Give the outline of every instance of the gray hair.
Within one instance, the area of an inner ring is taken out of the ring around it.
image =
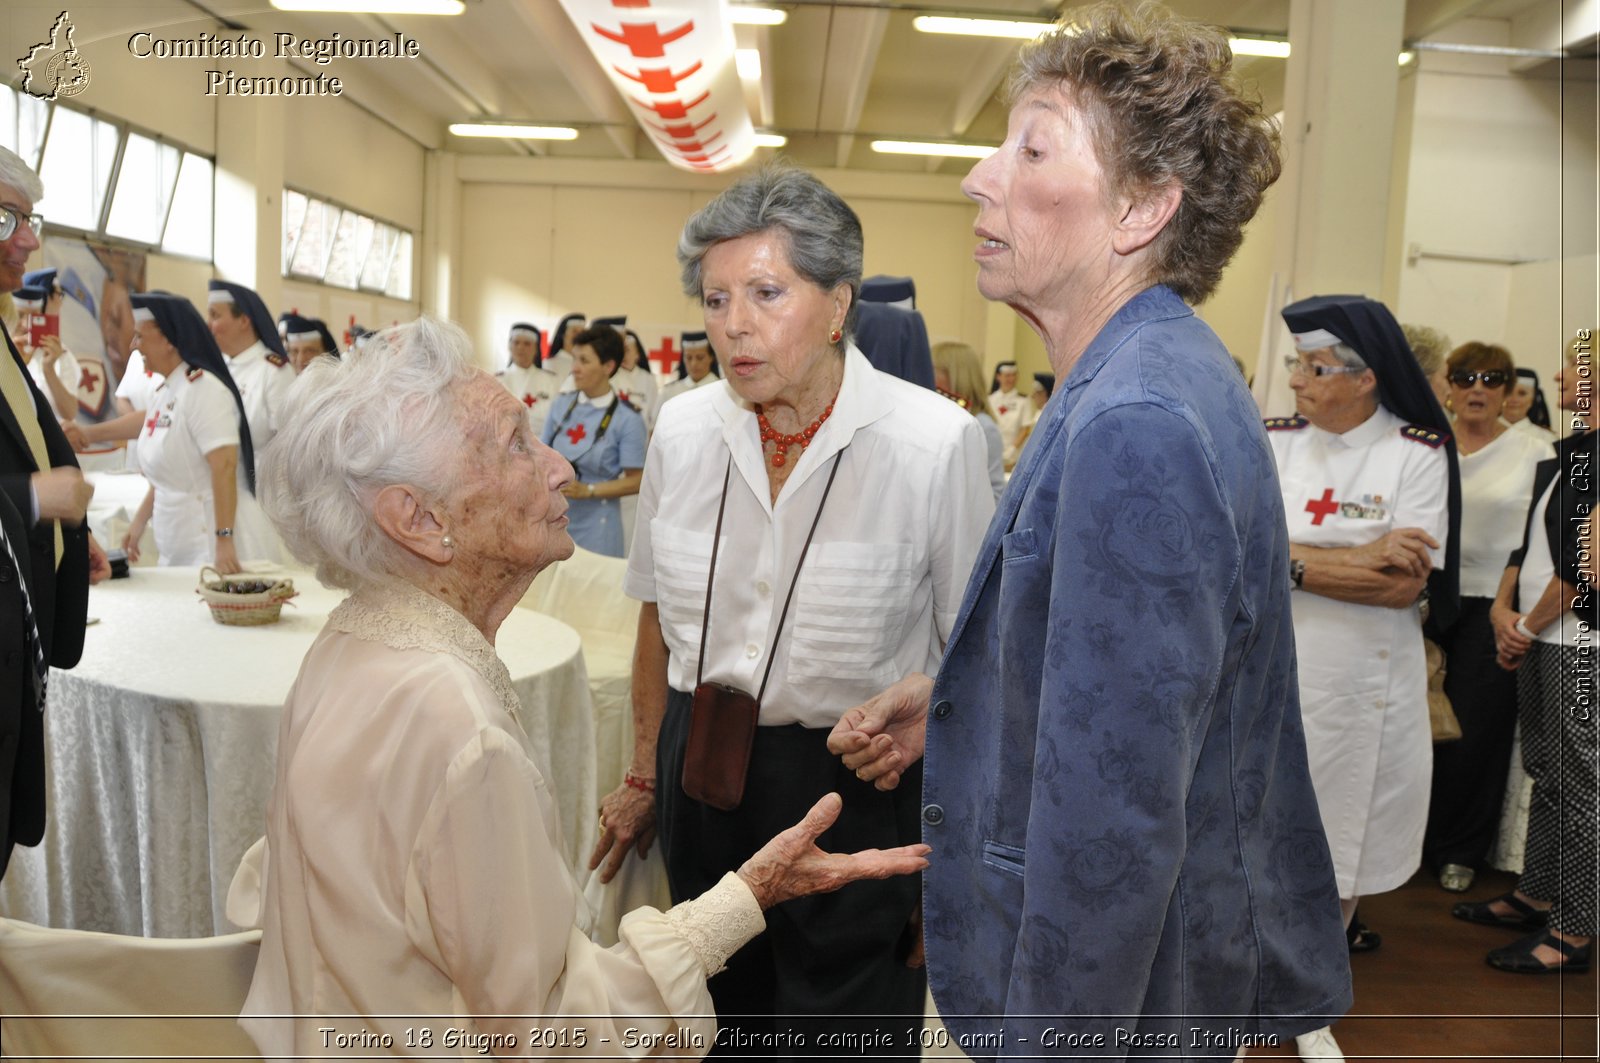
[[[1411,324],[1402,324],[1401,328],[1408,343],[1425,376],[1431,377],[1442,368],[1451,349],[1451,343],[1446,335],[1433,327]]]
[[[462,430],[456,399],[457,390],[477,376],[470,340],[459,327],[427,316],[380,331],[341,359],[316,358],[293,384],[280,420],[285,426],[265,449],[259,462],[259,499],[296,559],[314,567],[321,583],[351,589],[384,581],[398,574],[401,552],[372,520],[373,501],[384,487],[406,483],[431,500],[442,497],[449,489]]]
[[[684,293],[699,300],[703,295],[701,265],[704,255],[717,243],[775,229],[786,234],[789,263],[802,277],[828,292],[841,284],[849,285],[851,300],[844,326],[846,333],[853,332],[863,268],[863,235],[859,218],[841,197],[808,172],[788,164],[773,163],[730,186],[686,221],[676,249]]]
[[[1345,366],[1364,369],[1369,368],[1368,364],[1360,354],[1352,347],[1344,343],[1340,342],[1328,348],[1335,359]]]
[[[17,154],[6,148],[0,146],[0,184],[6,184],[17,189],[35,205],[44,198],[44,187],[36,172]]]

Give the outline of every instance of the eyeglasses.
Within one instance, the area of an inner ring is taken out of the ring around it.
[[[44,221],[42,214],[22,215],[13,208],[0,205],[0,242],[8,241],[15,234],[19,220],[25,221],[36,237],[40,235]]]
[[[1503,370],[1494,370],[1475,372],[1458,370],[1450,372],[1447,376],[1448,381],[1455,386],[1465,389],[1472,387],[1474,383],[1480,380],[1487,389],[1497,389],[1505,385],[1510,379],[1512,375]]]
[[[1301,373],[1306,375],[1319,377],[1331,375],[1359,373],[1366,371],[1366,367],[1359,367],[1339,365],[1333,366],[1309,362],[1293,355],[1284,357],[1284,364],[1291,373]]]

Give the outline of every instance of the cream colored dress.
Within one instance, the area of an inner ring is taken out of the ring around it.
[[[283,712],[264,854],[254,849],[234,882],[229,918],[263,928],[260,956],[241,1022],[267,1058],[302,1056],[465,1055],[497,1035],[496,1052],[547,1058],[571,1055],[644,1056],[653,1050],[693,1057],[710,1050],[717,1026],[704,979],[765,925],[750,890],[732,874],[704,896],[662,913],[646,908],[624,916],[615,947],[595,946],[580,928],[580,891],[563,859],[555,795],[524,737],[508,673],[487,641],[460,614],[409,585],[357,593],[337,608],[307,655]]]

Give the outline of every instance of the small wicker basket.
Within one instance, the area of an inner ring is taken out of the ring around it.
[[[196,593],[209,606],[212,617],[219,624],[238,626],[257,626],[278,622],[283,604],[297,595],[290,579],[263,579],[244,572],[226,578],[210,566],[202,567]]]

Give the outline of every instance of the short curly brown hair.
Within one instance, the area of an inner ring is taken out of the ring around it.
[[[1072,12],[1061,26],[1023,48],[1009,87],[1011,102],[1041,88],[1059,88],[1085,115],[1110,195],[1121,196],[1165,188],[1177,181],[1184,191],[1177,211],[1153,245],[1152,281],[1169,285],[1190,304],[1200,303],[1214,291],[1222,272],[1242,242],[1244,225],[1256,214],[1266,189],[1280,176],[1279,136],[1275,122],[1263,112],[1259,95],[1246,95],[1234,70],[1228,38],[1218,29],[1178,17],[1157,3],[1143,2],[1133,8],[1106,2]]]

